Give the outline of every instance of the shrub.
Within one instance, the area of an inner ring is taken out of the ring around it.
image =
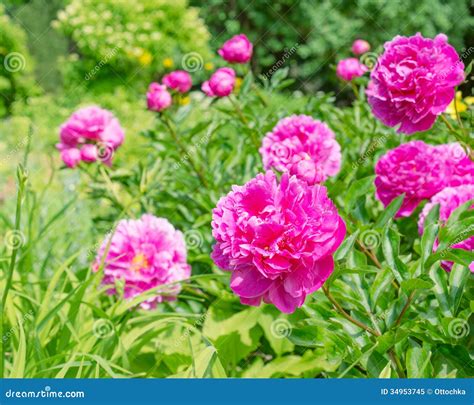
[[[352,42],[357,38],[370,39],[371,44],[376,48],[397,35],[412,35],[419,31],[425,36],[433,37],[440,32],[447,34],[451,44],[461,51],[464,44],[463,38],[468,34],[474,22],[474,18],[469,16],[469,0],[419,0],[397,1],[367,0],[324,0],[316,2],[309,0],[295,2],[288,0],[255,3],[249,8],[247,0],[238,0],[230,3],[223,0],[208,0],[203,7],[203,15],[211,31],[222,42],[233,34],[245,32],[254,43],[256,55],[253,60],[259,73],[267,73],[279,60],[286,60],[285,65],[292,68],[292,76],[301,79],[294,84],[299,88],[331,88],[335,79],[330,67],[339,58],[349,55]],[[192,0],[192,4],[200,4],[200,1]],[[290,50],[296,46],[296,53]],[[219,35],[224,31],[226,35]]]
[[[36,88],[32,76],[32,61],[26,43],[26,34],[21,27],[13,23],[6,13],[4,7],[0,4],[0,64],[1,68],[0,73],[0,117],[11,113],[12,104],[16,101],[24,99],[29,95],[33,93]]]
[[[81,57],[76,61],[86,80],[92,79],[108,73],[112,76],[146,76],[164,70],[163,61],[168,58],[174,59],[175,64],[179,64],[183,55],[192,52],[197,52],[201,60],[209,55],[207,44],[209,36],[207,29],[198,15],[197,9],[189,8],[186,0],[142,0],[135,2],[124,0],[73,0],[66,8],[58,13],[58,20],[53,24],[68,35],[74,42]]]

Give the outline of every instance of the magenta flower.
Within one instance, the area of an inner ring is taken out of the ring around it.
[[[471,200],[474,200],[474,184],[467,184],[455,187],[447,187],[434,196],[432,198],[429,203],[427,203],[420,214],[418,225],[420,236],[423,232],[425,219],[435,204],[440,204],[440,210],[439,219],[444,224],[449,218],[453,211],[463,204]],[[465,239],[460,236],[460,241],[449,247],[467,250],[472,252],[474,249],[474,235]],[[452,262],[442,261],[442,266],[445,270],[450,271],[453,264]],[[440,243],[436,239],[434,246],[435,251]],[[474,261],[469,266],[470,270],[474,272]],[[471,208],[474,208],[474,203]]]
[[[231,68],[219,68],[212,74],[208,82],[204,82],[202,86],[202,90],[210,97],[222,97],[229,96],[232,92],[234,88],[235,84],[235,71]]]
[[[277,308],[286,313],[291,313],[303,304],[306,296],[320,288],[332,272],[334,267],[333,254],[344,239],[346,228],[335,206],[327,196],[326,188],[318,185],[310,186],[287,173],[283,174],[280,184],[273,172],[268,171],[251,180],[243,186],[233,186],[231,192],[226,196],[221,198],[213,212],[212,229],[216,240],[211,257],[220,269],[232,271],[230,287],[239,296],[242,303],[248,305],[259,306],[262,300],[267,303],[273,303]]]
[[[399,125],[398,132],[409,134],[419,131],[426,131],[432,127],[438,115],[444,112],[455,96],[455,87],[464,80],[464,66],[454,48],[448,44],[446,35],[438,34],[434,39],[425,38],[419,33],[411,37],[396,36],[393,40],[384,45],[385,49],[371,73],[371,82],[367,90],[368,101],[372,108],[373,114],[386,125],[392,127]]]
[[[375,177],[376,195],[386,208],[392,200],[405,192],[405,197],[402,206],[395,217],[409,216],[423,200],[430,198],[444,188],[448,172],[445,165],[442,151],[421,141],[412,141],[390,150],[380,158],[375,167],[376,179]]]
[[[361,55],[369,51],[370,51],[371,48],[370,43],[362,39],[358,39],[353,42],[352,47],[352,52],[356,55]]]
[[[236,35],[224,43],[221,49],[219,49],[218,54],[225,60],[230,63],[236,63],[243,64],[249,62],[252,56],[253,50],[253,46],[245,34]]]
[[[215,95],[211,89],[209,85],[209,81],[202,82],[201,89],[207,96],[211,97],[215,97]]]
[[[191,75],[187,72],[183,70],[176,70],[164,76],[162,80],[163,84],[170,88],[175,90],[181,93],[186,93],[191,89],[192,85],[192,80]]]
[[[149,110],[157,112],[160,112],[166,109],[170,106],[172,102],[172,98],[165,85],[161,85],[158,83],[154,82],[149,85],[147,96],[147,105]]]
[[[363,64],[356,58],[348,58],[339,61],[336,69],[336,73],[338,77],[345,81],[351,81],[356,78],[364,75],[364,73],[368,71],[368,67]]]
[[[335,139],[335,135],[326,124],[305,115],[294,115],[280,120],[271,132],[267,133],[263,140],[260,151],[265,169],[274,168],[281,172],[288,172],[311,185],[323,182],[329,177],[337,174],[341,166],[341,157],[340,146]]]
[[[444,159],[444,162],[447,168],[448,173],[446,177],[446,186],[456,186],[466,184],[474,184],[474,162],[469,157],[463,147],[458,143],[451,143],[444,145],[440,145],[436,147],[441,153]]]
[[[104,273],[103,284],[113,284],[119,280],[124,281],[124,298],[132,298],[144,292],[166,284],[173,283],[187,279],[191,273],[191,269],[186,260],[187,251],[182,233],[178,231],[165,219],[146,214],[136,220],[120,220],[114,233],[106,237],[99,248],[97,256],[93,266],[94,271],[99,270],[103,262]],[[170,286],[164,286],[160,293],[142,303],[141,306],[146,309],[154,308],[156,304],[164,301],[174,300],[181,288],[177,283]],[[116,293],[115,289],[110,289],[109,293]]]
[[[111,163],[114,151],[123,143],[124,137],[124,132],[119,122],[111,112],[96,106],[92,106],[78,109],[60,128],[60,141],[56,146],[61,153],[61,157],[63,161],[68,167],[73,168],[83,161],[89,163],[99,160],[108,165],[112,164]]]

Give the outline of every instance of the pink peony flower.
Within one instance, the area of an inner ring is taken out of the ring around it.
[[[356,55],[361,55],[369,51],[370,51],[371,47],[369,43],[366,41],[362,39],[358,39],[353,42],[352,47],[352,52]]]
[[[252,56],[253,46],[245,34],[239,34],[241,35],[236,35],[224,43],[222,47],[218,52],[221,57],[225,60],[230,63],[238,63],[243,64],[249,62]]]
[[[191,75],[187,72],[183,70],[176,70],[164,76],[162,80],[163,84],[170,88],[175,90],[181,93],[186,93],[191,89],[192,85],[192,80]]]
[[[444,188],[447,174],[447,169],[444,163],[443,154],[434,147],[421,141],[412,141],[390,150],[380,158],[375,167],[376,179],[375,177],[376,195],[386,208],[392,200],[405,192],[405,197],[402,206],[395,217],[409,216],[424,199],[429,199]]]
[[[438,115],[445,111],[455,95],[455,87],[464,80],[464,66],[454,48],[448,44],[446,35],[438,34],[434,39],[425,38],[419,33],[411,37],[396,36],[393,40],[384,44],[385,50],[371,73],[371,82],[367,90],[368,101],[372,108],[372,113],[386,125],[392,127],[399,125],[398,132],[409,134],[419,131],[426,131],[432,127]]]
[[[99,160],[109,165],[111,164],[113,153],[123,142],[124,138],[124,132],[119,122],[111,112],[96,106],[91,106],[76,110],[71,116],[60,128],[60,142],[56,146],[61,152],[61,157],[63,161],[68,167],[73,168],[82,161],[90,163]],[[97,148],[108,153],[102,154],[97,153]]]
[[[326,124],[305,115],[294,115],[280,120],[273,130],[264,137],[260,151],[265,169],[274,168],[281,172],[288,172],[305,181],[310,185],[323,182],[330,176],[334,176],[339,172],[341,165],[341,157],[340,146],[335,139],[335,135]]]
[[[215,95],[211,89],[209,85],[209,81],[202,82],[201,89],[207,96],[211,97],[215,97]]]
[[[355,78],[363,76],[365,72],[369,69],[356,58],[348,58],[339,61],[336,69],[336,73],[338,77],[345,81],[351,81]]]
[[[161,85],[158,83],[154,82],[149,85],[147,96],[147,105],[149,110],[153,111],[160,112],[166,109],[170,106],[172,102],[172,98],[165,85]]]
[[[124,281],[124,298],[132,298],[144,292],[159,286],[184,280],[190,276],[192,270],[186,261],[187,251],[182,233],[178,231],[164,218],[158,218],[149,214],[145,214],[138,220],[120,220],[113,235],[108,235],[102,243],[93,266],[94,271],[98,271],[103,262],[104,275],[103,284],[113,284],[118,280]],[[174,300],[180,289],[178,283],[170,286],[163,286],[162,295],[158,293],[153,297],[143,302],[141,306],[146,309],[154,308],[156,304],[166,300]],[[115,289],[111,289],[109,293],[116,293]]]
[[[327,196],[326,188],[318,185],[310,186],[287,173],[283,174],[280,184],[272,171],[258,175],[243,186],[233,186],[231,192],[226,196],[221,198],[213,212],[212,229],[216,240],[211,257],[221,269],[232,271],[230,287],[239,296],[242,303],[248,305],[259,306],[262,301],[273,304],[284,313],[291,313],[303,304],[306,296],[320,288],[332,272],[334,267],[332,255],[344,239],[346,228],[335,206]]]
[[[203,83],[202,89],[208,96],[213,97],[222,97],[229,96],[232,92],[234,88],[235,84],[235,71],[231,68],[218,68],[212,75],[208,82]]]
[[[463,148],[459,143],[451,143],[444,145],[440,145],[436,147],[441,153],[444,159],[444,162],[447,168],[448,172],[446,176],[446,186],[456,186],[464,184],[474,184],[474,162],[469,157]]]
[[[440,220],[442,223],[446,223],[453,211],[463,204],[471,200],[474,200],[474,184],[467,184],[455,187],[447,187],[432,197],[429,203],[427,203],[420,214],[418,225],[420,236],[423,232],[425,219],[435,204],[440,204]],[[461,237],[459,242],[452,245],[451,248],[457,248],[472,251],[474,250],[474,235],[465,239]],[[445,270],[450,271],[453,264],[452,262],[443,261],[442,265]],[[469,266],[470,270],[474,272],[474,261]],[[435,241],[434,250],[436,250],[440,242]],[[474,208],[474,203],[471,208]]]

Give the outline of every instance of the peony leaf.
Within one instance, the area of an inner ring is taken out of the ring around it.
[[[405,194],[402,194],[394,199],[382,212],[375,223],[374,228],[382,228],[386,225],[388,221],[392,219],[398,211],[403,203],[404,197],[405,199]]]
[[[412,347],[408,349],[406,357],[407,377],[410,378],[427,378],[432,377],[432,366],[430,362],[431,352],[426,348],[416,347]]]

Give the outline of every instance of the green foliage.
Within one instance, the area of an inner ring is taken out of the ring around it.
[[[12,104],[16,101],[23,100],[38,91],[32,75],[33,69],[33,63],[27,45],[27,37],[25,31],[11,20],[6,13],[3,5],[0,4],[0,117],[7,115],[11,113]]]
[[[193,52],[202,64],[209,56],[208,44],[209,36],[207,29],[199,17],[197,9],[188,7],[186,0],[142,0],[133,2],[125,0],[74,0],[63,10],[58,12],[58,19],[54,24],[74,41],[79,55],[68,59],[80,76],[79,80],[97,80],[104,77],[116,77],[123,83],[143,77],[148,80],[155,74],[164,70],[163,61],[167,58],[174,59],[175,65],[180,65],[184,55]]]
[[[202,14],[212,33],[222,42],[230,35],[245,32],[255,44],[256,57],[252,59],[258,71],[265,74],[280,60],[284,60],[285,66],[291,67],[291,75],[299,79],[296,83],[296,87],[305,90],[334,87],[335,79],[331,67],[337,60],[350,55],[350,48],[353,41],[359,37],[368,40],[376,52],[380,51],[384,42],[390,40],[396,35],[412,35],[419,32],[428,37],[433,37],[440,32],[448,35],[450,43],[460,50],[468,43],[467,33],[472,32],[474,18],[469,13],[470,0],[420,0],[398,1],[376,0],[323,0],[319,1],[305,0],[300,1],[282,0],[267,2],[254,2],[250,8],[247,0],[238,0],[231,2],[220,0],[211,0],[205,1],[195,0],[191,3],[202,7]],[[296,53],[290,50],[296,47]]]
[[[427,217],[424,235],[418,236],[415,217],[393,220],[403,196],[384,209],[374,196],[373,164],[384,151],[404,141],[392,130],[374,119],[362,95],[348,108],[336,108],[334,95],[319,93],[309,97],[281,91],[291,83],[282,69],[260,87],[251,73],[246,74],[238,94],[231,99],[212,100],[192,92],[190,103],[158,115],[144,111],[144,100],[120,87],[110,94],[81,91],[60,98],[36,97],[7,124],[12,136],[26,136],[31,118],[34,125],[30,143],[18,149],[19,160],[28,162],[28,183],[20,200],[21,222],[15,223],[16,202],[13,198],[1,207],[0,226],[3,236],[18,229],[24,237],[12,262],[12,248],[2,244],[0,284],[3,292],[12,263],[14,270],[5,306],[2,336],[6,358],[6,375],[20,377],[236,377],[259,378],[282,377],[472,377],[472,313],[474,306],[473,278],[465,265],[469,252],[460,253],[450,247],[471,222],[472,216],[468,203],[458,209],[445,226],[439,225],[437,206]],[[322,289],[307,297],[304,306],[287,316],[268,304],[257,308],[241,305],[229,288],[229,275],[220,271],[209,257],[213,241],[210,224],[212,207],[235,184],[242,184],[263,170],[257,148],[262,138],[280,118],[295,113],[303,113],[328,122],[343,150],[343,166],[339,175],[325,183],[347,226],[346,239],[335,255],[336,269]],[[131,301],[123,300],[123,285],[117,284],[118,296],[108,296],[100,282],[102,274],[92,272],[90,266],[100,241],[123,217],[136,218],[146,212],[167,218],[184,233],[194,276],[187,280],[177,301],[163,303],[154,311],[141,310],[137,305],[155,292],[149,291]],[[95,102],[114,111],[126,129],[126,142],[116,153],[112,169],[98,165],[84,166],[81,171],[62,170],[54,148],[58,126],[77,105]],[[422,136],[429,142],[444,143],[450,136],[440,124]],[[441,259],[456,262],[449,274],[439,266]],[[445,254],[432,253],[436,237]]]

